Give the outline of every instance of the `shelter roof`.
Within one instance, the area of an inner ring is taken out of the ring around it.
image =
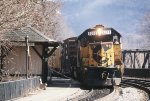
[[[24,27],[16,30],[14,30],[10,32],[5,34],[5,38],[9,40],[9,41],[16,42],[24,42],[25,41],[25,37],[28,36],[29,40],[29,42],[35,42],[33,43],[38,42],[56,42],[56,41],[47,37],[43,34],[34,28],[32,27]]]

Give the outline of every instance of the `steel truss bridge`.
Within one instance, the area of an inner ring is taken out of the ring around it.
[[[146,77],[144,78],[148,77],[149,79],[150,75],[150,50],[134,49],[136,50],[123,50],[123,59],[124,63],[125,71],[124,75],[127,76],[143,77]]]
[[[125,68],[150,68],[150,50],[141,50],[137,49],[135,50],[124,50],[123,53],[123,59],[125,66]]]

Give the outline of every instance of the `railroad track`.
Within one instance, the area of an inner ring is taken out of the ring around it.
[[[150,95],[150,80],[146,79],[127,78],[123,78],[121,85],[121,87],[107,88],[98,88],[92,89],[94,88],[90,89],[86,88],[80,86],[80,83],[77,82],[69,79],[57,78],[52,78],[53,83],[49,86],[54,87],[52,86],[57,87],[57,86],[60,87],[75,87],[79,88],[79,91],[76,92],[71,95],[68,96],[63,99],[60,100],[67,101],[110,101],[111,98],[111,101],[117,101],[115,100],[120,98],[118,97],[121,96],[121,99],[123,95],[124,97],[127,95],[124,96],[124,94],[126,94],[126,92],[124,92],[124,88],[126,89],[128,86],[129,88],[132,87],[137,88],[144,91],[149,95]],[[150,96],[147,96],[147,100],[149,97]],[[118,101],[120,100],[116,100]]]
[[[144,79],[138,78],[140,79],[134,78],[123,78],[121,85],[121,87],[116,87],[113,89],[113,93],[109,92],[106,89],[106,91],[103,89],[92,89],[89,91],[69,100],[67,101],[110,101],[110,99],[114,101],[117,99],[119,99],[119,96],[123,96],[124,95],[122,91],[122,89],[128,87],[132,87],[145,91],[148,95],[146,99],[149,99],[150,97],[149,98],[150,94],[150,80],[146,79]]]
[[[73,80],[69,78],[67,79],[63,77],[64,78],[56,77],[52,77],[51,82],[53,83],[48,85],[50,87],[79,87],[81,90],[75,94],[72,95],[67,97],[68,98],[64,98],[66,99],[62,101],[91,101],[98,100],[104,97],[105,97],[114,91],[114,87],[97,88],[90,88],[86,87],[85,89],[85,87],[80,85],[80,83]]]
[[[85,87],[80,85],[80,83],[70,79],[61,78],[57,78],[53,77],[52,80],[52,84],[47,85],[50,87],[70,87],[68,88],[76,87],[80,88],[80,90],[74,94],[71,95],[64,99],[65,100],[61,99],[64,101],[93,101],[104,97],[105,96],[109,95],[110,93],[114,91],[114,88],[113,87],[97,88],[90,88],[86,87],[85,89]]]
[[[126,86],[130,87],[131,87],[131,86],[142,90],[146,92],[149,96],[150,99],[150,79],[144,79],[138,78],[140,79],[134,78],[123,78],[122,83],[121,81],[121,86],[124,87],[128,87]]]

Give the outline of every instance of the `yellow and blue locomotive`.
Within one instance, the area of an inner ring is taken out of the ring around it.
[[[77,63],[76,68],[74,72],[76,78],[80,79],[80,81],[84,84],[88,86],[100,86],[119,85],[121,81],[121,80],[124,70],[122,57],[121,44],[121,35],[117,31],[112,28],[106,28],[102,25],[97,25],[93,28],[90,28],[84,31],[77,39],[77,50],[78,48],[77,55]]]

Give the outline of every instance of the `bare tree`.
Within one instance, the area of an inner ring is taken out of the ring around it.
[[[59,31],[63,30],[63,27],[61,26],[62,22],[61,24],[62,21],[60,21],[62,17],[60,13],[59,13],[61,9],[62,5],[61,1],[59,0],[52,1],[42,0],[1,0],[0,3],[0,35],[9,31],[20,28],[25,26],[30,25],[40,31],[44,34],[51,38],[55,38],[59,36],[58,31],[59,29]]]
[[[150,41],[150,13],[147,13],[143,20],[142,21],[139,26],[139,32],[141,33],[139,33],[141,37],[141,40],[139,40],[141,44],[141,47],[145,49],[150,49],[150,43],[149,45]]]
[[[59,20],[59,22],[56,27],[57,27],[56,31],[54,32],[58,33],[54,35],[55,39],[58,40],[62,41],[63,40],[70,37],[74,37],[75,35],[75,33],[71,30],[72,29],[68,27],[67,23],[65,23],[65,21],[62,15],[60,15],[58,22]]]
[[[150,35],[150,13],[147,13],[140,25],[141,29],[140,29],[142,33],[144,33],[146,35]]]
[[[56,9],[59,8],[60,5],[58,3],[54,2],[50,2],[39,0],[3,0],[1,1],[0,2],[0,32],[1,34],[6,32],[9,31],[23,27],[28,25],[28,24],[47,34],[49,32],[48,27],[53,26],[58,22],[53,21],[56,19]]]

